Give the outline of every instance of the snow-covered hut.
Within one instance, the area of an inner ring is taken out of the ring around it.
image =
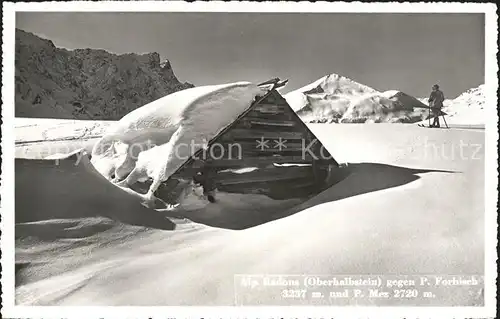
[[[329,152],[291,108],[275,87],[271,86],[270,90],[262,96],[257,96],[251,106],[242,112],[237,119],[210,140],[206,148],[200,150],[185,162],[157,192],[159,199],[168,194],[179,179],[192,178],[203,186],[207,193],[214,189],[230,193],[252,193],[263,194],[275,199],[305,197],[319,193],[331,184],[334,179],[332,175],[339,165]]]
[[[324,146],[301,120],[276,89],[287,83],[276,78],[257,85],[242,83],[209,88],[201,87],[184,90],[153,102],[127,115],[94,147],[92,158],[94,166],[105,176],[119,186],[128,188],[144,198],[148,206],[158,207],[158,201],[169,204],[182,204],[182,197],[186,197],[186,184],[200,188],[199,194],[209,203],[217,203],[218,192],[237,194],[260,194],[276,200],[296,198],[307,198],[320,192],[335,183],[339,165]],[[135,159],[131,150],[132,144],[140,142],[144,146],[146,142],[154,146],[142,149]],[[168,105],[184,99],[183,95],[190,96],[190,102],[180,110]],[[188,140],[194,146],[189,149]],[[240,100],[238,94],[245,95]]]

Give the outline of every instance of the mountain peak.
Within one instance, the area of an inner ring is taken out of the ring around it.
[[[335,73],[331,73],[317,80],[312,83],[301,88],[297,90],[305,94],[335,94],[356,95],[369,93],[373,93],[377,92],[375,89],[359,83],[349,78]]]
[[[321,78],[308,85],[285,95],[286,100],[292,107],[305,121],[314,122],[352,122],[363,123],[368,121],[375,122],[396,121],[408,122],[420,120],[421,114],[420,108],[426,106],[415,98],[398,90],[392,90],[380,92],[370,87],[338,74],[332,73]]]

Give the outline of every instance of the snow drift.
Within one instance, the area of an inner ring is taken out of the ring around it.
[[[141,205],[136,198],[109,182],[100,174],[92,166],[85,151],[80,150],[71,155],[67,154],[56,161],[47,159],[16,159],[15,166],[15,181],[16,223],[34,222],[42,220],[76,219],[81,218],[105,217],[116,221],[134,225],[164,229],[174,229],[173,223],[162,214]],[[75,230],[68,228],[68,234]],[[26,200],[26,194],[29,194],[29,200]],[[56,234],[45,234],[50,237]],[[95,227],[99,230],[99,224]]]
[[[92,151],[92,164],[104,177],[140,197],[149,206],[154,206],[155,199],[153,195],[161,183],[165,181],[191,156],[206,145],[210,139],[236,119],[245,109],[249,108],[257,96],[265,94],[265,88],[257,86],[248,82],[239,82],[222,85],[205,86],[188,89],[171,94],[146,105],[126,115],[108,130],[104,136],[97,142]],[[145,195],[132,190],[130,187],[139,182],[144,182],[148,180],[153,181]],[[200,197],[199,190],[194,189],[196,196]],[[188,183],[186,187],[187,193],[192,186]],[[166,207],[172,208],[168,203],[164,203]]]
[[[281,218],[269,222],[269,215],[228,210],[220,214],[203,214],[198,221],[218,227],[209,227],[189,222],[175,225],[175,232],[153,228],[169,229],[168,220],[162,220],[158,214],[149,218],[155,211],[144,208],[98,174],[90,174],[81,166],[75,167],[72,161],[63,161],[61,166],[42,167],[42,161],[23,161],[25,165],[16,165],[16,185],[16,264],[24,267],[16,274],[16,305],[111,306],[235,306],[235,274],[457,274],[483,274],[485,265],[484,236],[485,146],[484,131],[460,130],[423,130],[413,125],[384,124],[376,125],[328,125],[310,124],[310,128],[331,152],[339,150],[337,161],[350,163],[353,173],[347,178]],[[445,293],[424,302],[428,306],[476,306],[485,301],[478,286],[463,290],[455,287],[452,294]],[[297,299],[282,300],[273,290],[254,294],[250,305],[297,304]],[[139,224],[148,224],[149,229],[97,219],[86,219],[81,216],[129,214]],[[238,231],[230,231],[219,226],[231,217],[235,222],[260,221],[258,226]],[[401,300],[378,298],[372,300],[372,306],[386,305],[401,306]],[[356,306],[357,299],[346,298],[336,301],[336,305]],[[462,157],[457,140],[467,145]],[[23,214],[39,216],[23,219],[17,219]],[[28,202],[20,194],[33,194]]]
[[[302,88],[289,93],[284,96],[290,105],[305,122],[318,123],[361,123],[370,122],[374,123],[387,122],[414,122],[422,120],[424,111],[417,107],[425,107],[425,105],[417,99],[405,93],[395,90],[380,92],[372,88],[336,74],[330,74]]]
[[[84,149],[90,154],[95,143],[102,137],[105,132],[114,122],[112,121],[96,121],[80,120],[58,119],[32,118],[15,118],[14,122],[15,128],[15,157],[26,159],[42,159],[59,154],[68,154],[80,149]]]

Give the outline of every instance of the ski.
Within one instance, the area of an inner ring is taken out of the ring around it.
[[[416,124],[420,127],[427,128],[436,128],[447,129],[450,127],[441,127],[443,126],[438,127],[430,126],[422,124]]]

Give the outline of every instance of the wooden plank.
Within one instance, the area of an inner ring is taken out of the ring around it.
[[[280,112],[284,112],[284,111],[286,107],[285,105],[281,105],[271,104],[261,103],[256,105],[251,109],[257,111],[264,113],[271,112],[269,113]]]
[[[193,178],[202,168],[202,164],[198,164],[186,167],[172,175],[172,178],[177,179],[177,178],[184,179],[188,178],[189,179]],[[223,170],[227,168],[239,168],[252,167],[243,161],[241,161],[238,166],[233,162],[223,162],[229,165],[225,166],[219,161],[216,165],[212,165],[212,163],[204,163],[203,165],[209,168],[212,167],[217,171]],[[297,169],[306,171],[308,170],[312,170],[312,166],[290,166],[278,167],[274,166],[269,168],[261,168],[260,170],[290,169],[297,170]],[[326,175],[328,165],[332,165],[332,161],[318,161],[317,167],[321,169]],[[261,166],[262,167],[272,165],[272,163],[264,162],[265,165]],[[301,185],[294,183],[293,187],[297,187]],[[224,173],[218,173],[217,175]]]
[[[242,149],[241,152],[242,155],[253,154],[273,154],[280,155],[278,154],[286,155],[291,156],[289,155],[296,154],[293,156],[301,156],[302,154],[302,147],[298,146],[300,147],[291,147],[279,149],[280,148],[274,148],[262,149],[258,148],[250,149]],[[262,156],[266,156],[268,155],[264,155]]]
[[[285,108],[282,106],[267,104],[261,105],[263,104],[259,104],[252,108],[253,111],[255,111],[263,113],[281,113],[285,112]]]
[[[285,113],[285,110],[273,109],[253,108],[248,114],[253,116],[256,114],[259,116],[263,115],[272,116],[277,116],[282,115],[282,117]]]
[[[230,171],[222,171],[218,172],[215,176],[216,179],[230,179],[236,176],[257,177],[263,176],[272,178],[273,177],[289,177],[296,178],[308,176],[312,176],[312,166],[302,166],[282,167],[278,167],[274,167],[257,169],[248,171],[249,172],[238,173]]]
[[[329,157],[323,158],[320,149],[321,145],[317,141],[311,148],[307,141],[287,140],[282,138],[281,145],[279,139],[272,139],[266,140],[266,143],[261,145],[261,141],[257,139],[246,139],[244,140],[234,140],[211,145],[209,149],[204,153],[205,159],[235,159],[250,155],[257,154],[261,156],[279,155],[288,156],[301,156],[305,155],[312,156],[311,153],[314,154],[317,160],[324,160],[328,161],[334,158]],[[329,154],[324,151],[323,155],[328,156]],[[319,147],[314,148],[315,144]]]
[[[286,107],[286,101],[287,100],[283,101],[277,97],[279,96],[281,97],[278,92],[274,90],[275,91],[271,91],[261,102],[261,104],[270,104],[285,105]]]
[[[271,190],[268,186],[267,184],[257,184],[253,183],[255,184],[241,184],[223,185],[219,185],[217,186],[217,190],[221,192],[233,193],[244,194],[259,194],[266,195],[271,192]]]
[[[222,181],[217,183],[217,189],[220,191],[230,191],[236,193],[246,193],[250,191],[252,193],[268,193],[275,189],[280,188],[284,191],[297,189],[291,185],[298,183],[304,185],[304,183],[311,183],[312,179],[309,177],[300,177],[293,179],[271,180],[259,181],[256,179],[252,182],[232,183],[228,180],[226,184]],[[257,190],[259,192],[254,192]]]
[[[314,159],[306,153],[307,157],[302,160],[302,151],[297,154],[285,152],[279,154],[283,156],[271,156],[275,153],[270,152],[265,156],[258,152],[254,153],[246,152],[240,154],[233,152],[234,157],[223,159],[209,159],[205,161],[195,161],[173,174],[173,178],[193,178],[199,170],[205,167],[220,170],[228,168],[260,167],[265,167],[276,163],[280,164],[285,163],[312,164]],[[337,165],[334,160],[324,159],[319,159],[314,161],[317,169],[325,169],[330,165]],[[238,156],[242,155],[240,160]],[[292,168],[297,168],[296,166],[292,166]],[[281,168],[289,168],[287,167],[278,167]]]
[[[283,157],[302,157],[302,155],[306,155],[308,154],[303,154],[302,150],[280,151],[274,152],[267,150],[260,151],[262,150],[260,150],[248,151],[249,150],[245,151],[241,154],[240,158],[244,158],[263,157],[261,158],[268,157],[276,158]]]
[[[267,182],[283,180],[290,180],[300,178],[313,177],[312,167],[275,167],[273,168],[269,168],[259,169],[246,173],[222,172],[218,173],[214,178],[217,184],[223,185],[238,184],[250,183]]]
[[[235,128],[229,131],[223,136],[221,136],[222,139],[227,141],[227,140],[250,139],[269,139],[269,140],[282,138],[283,139],[297,140],[306,139],[304,132],[298,131],[270,131],[250,129],[248,130]]]
[[[274,126],[270,125],[254,124],[250,124],[250,128],[254,130],[267,131],[278,131],[297,132],[302,132],[301,128],[297,126],[277,126],[279,125]]]
[[[299,157],[303,155],[310,155],[306,153],[308,152],[303,152],[301,148],[288,149],[284,149],[280,150],[277,148],[262,149],[256,148],[250,149],[242,149],[238,150],[234,149],[230,150],[218,150],[211,153],[207,157],[208,160],[231,159],[238,159],[242,158],[251,157],[288,156],[294,156]]]
[[[224,152],[229,153],[229,149],[234,153],[241,151],[252,151],[256,150],[274,152],[286,151],[289,150],[294,151],[298,151],[302,150],[303,146],[302,142],[298,142],[294,140],[285,142],[281,150],[279,148],[278,141],[271,141],[267,144],[267,148],[259,147],[259,143],[258,140],[253,141],[243,140],[244,141],[239,141],[216,144],[218,146],[213,146],[207,150],[208,155],[213,149],[214,153],[217,149],[224,149]]]
[[[310,178],[301,178],[295,179],[293,183],[288,180],[284,180],[268,182],[264,182],[237,184],[219,185],[217,189],[223,192],[246,194],[260,194],[268,196],[271,198],[277,199],[298,198],[307,197],[317,192],[317,187],[310,183]],[[306,185],[306,187],[292,187],[297,183],[302,185]]]
[[[267,120],[257,121],[249,121],[245,119],[239,123],[234,126],[234,129],[239,129],[265,131],[280,131],[297,132],[301,132],[302,130],[298,125],[285,122],[287,121],[268,121],[268,124],[263,122]]]
[[[291,115],[286,112],[262,112],[254,110],[251,110],[247,115],[247,116],[262,119],[266,119],[275,121],[279,121],[284,120],[282,121],[287,121],[291,120]]]
[[[261,165],[278,164],[302,164],[306,163],[308,164],[312,163],[312,157],[292,156],[267,156],[263,157],[259,156],[257,157],[244,157],[240,159],[230,159],[208,160],[206,161],[206,165],[213,167],[230,167],[235,165],[238,166],[248,166],[252,167]]]
[[[252,124],[264,125],[275,126],[292,127],[297,125],[298,124],[294,121],[284,120],[279,121],[275,120],[270,120],[263,118],[246,116],[243,120]]]

